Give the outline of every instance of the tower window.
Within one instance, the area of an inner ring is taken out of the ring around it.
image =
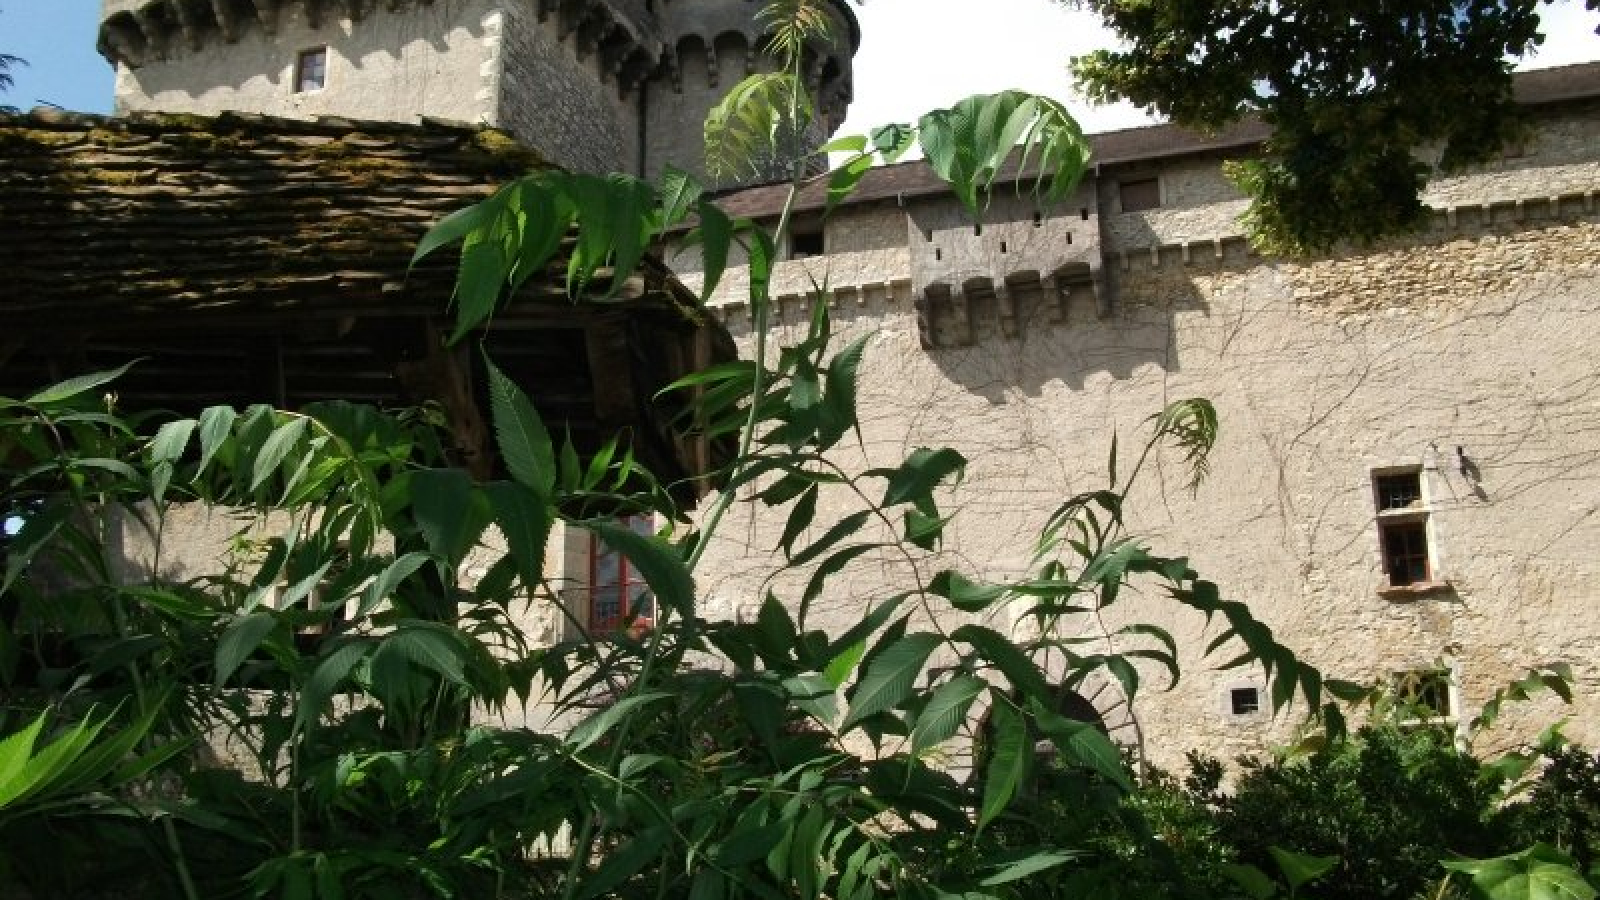
[[[790,252],[789,259],[802,259],[822,256],[825,252],[825,235],[823,226],[819,223],[813,226],[796,226],[791,232],[789,238]]]
[[[1153,177],[1120,182],[1119,189],[1121,208],[1122,212],[1134,212],[1158,208],[1162,205],[1159,179]]]
[[[322,90],[326,86],[327,66],[327,48],[325,46],[301,51],[297,58],[295,73],[295,89],[298,94]]]

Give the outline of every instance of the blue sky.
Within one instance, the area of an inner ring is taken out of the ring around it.
[[[0,52],[24,58],[29,64],[11,69],[16,83],[11,91],[0,96],[0,103],[25,109],[44,103],[87,112],[110,112],[114,80],[113,68],[94,51],[100,0],[0,0]]]
[[[848,134],[890,121],[908,121],[926,110],[949,105],[969,93],[1019,87],[1066,100],[1089,131],[1133,126],[1148,121],[1140,111],[1125,106],[1093,109],[1073,99],[1065,60],[1111,41],[1092,16],[1046,0],[984,0],[984,16],[957,14],[974,0],[870,0],[856,11],[863,26],[863,48],[857,59],[856,100],[843,130]],[[12,70],[17,84],[0,102],[26,109],[43,102],[87,112],[109,112],[114,78],[112,69],[94,50],[100,0],[0,0],[0,51],[25,58],[29,65]],[[1541,8],[1548,40],[1525,65],[1544,67],[1600,58],[1600,38],[1593,33],[1597,16],[1584,10],[1581,0],[1562,0]]]

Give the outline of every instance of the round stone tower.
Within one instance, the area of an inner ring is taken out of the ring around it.
[[[117,67],[117,111],[153,110],[205,114],[229,111],[306,118],[325,116],[402,121],[431,117],[494,125],[510,132],[554,162],[581,171],[623,171],[654,177],[668,164],[704,175],[702,125],[706,114],[728,89],[749,73],[775,68],[756,16],[762,0],[104,0],[99,49]],[[815,148],[842,121],[852,93],[851,60],[859,42],[859,27],[845,0],[828,0],[839,39],[810,48],[805,73],[817,106],[817,123],[803,138],[802,149]],[[769,168],[751,172],[747,182],[782,173]]]

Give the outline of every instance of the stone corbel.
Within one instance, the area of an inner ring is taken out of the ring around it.
[[[226,0],[211,0],[211,10],[226,43],[236,43],[239,38],[239,29],[240,23],[235,15],[231,3]]]
[[[717,51],[713,42],[706,45],[707,68],[708,83],[712,87],[717,87],[719,83],[719,75]]]
[[[132,14],[139,29],[149,56],[164,62],[168,57],[168,32],[161,23],[154,19],[147,8],[140,8]]]
[[[258,22],[269,35],[276,33],[278,6],[276,0],[252,0]]]
[[[346,15],[352,23],[359,23],[365,17],[365,9],[362,0],[342,0],[342,5]]]
[[[303,12],[305,18],[308,26],[312,28],[318,28],[321,26],[323,13],[322,0],[303,0],[302,4]]]
[[[172,16],[176,20],[189,48],[193,53],[201,50],[203,45],[199,25],[194,19],[193,12],[184,0],[169,0],[168,6],[172,11]]]
[[[121,20],[116,23],[108,25],[102,30],[102,39],[104,46],[109,48],[114,59],[133,68],[138,68],[147,61],[146,52],[147,44],[143,42],[142,35],[137,41],[132,35],[129,28]]]
[[[1018,327],[1014,297],[1012,295],[1010,284],[1002,279],[996,281],[993,286],[995,300],[1001,334],[1007,338],[1014,338],[1018,336]]]

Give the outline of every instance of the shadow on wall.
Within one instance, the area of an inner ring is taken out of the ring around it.
[[[1052,279],[1041,280],[1036,273],[1019,273],[1007,279],[998,291],[987,278],[968,278],[959,294],[945,285],[931,285],[919,305],[925,353],[949,379],[996,405],[1007,403],[1018,396],[1037,398],[1053,383],[1079,391],[1101,375],[1117,382],[1134,378],[1147,369],[1173,374],[1182,367],[1172,335],[1178,313],[1197,311],[1209,316],[1209,305],[1197,283],[1180,270],[1158,294],[1139,293],[1136,303],[1119,302],[1124,278],[1108,266],[1097,296],[1086,269],[1081,273],[1059,273]]]
[[[347,88],[373,89],[387,83],[417,106],[416,115],[424,115],[416,79],[445,75],[442,60],[462,50],[448,39],[453,32],[466,31],[464,46],[481,47],[486,34],[480,16],[467,15],[474,3],[458,0],[407,9],[404,15],[392,15],[376,10],[353,28],[324,21],[322,29],[310,29],[296,6],[294,19],[281,22],[271,34],[254,23],[236,42],[224,43],[219,35],[197,51],[184,53],[170,62],[154,62],[132,70],[140,93],[149,98],[163,97],[162,106],[174,107],[173,94],[195,101],[218,89],[236,96],[239,110],[284,115],[301,112],[298,101],[303,97],[319,97],[294,93],[295,64],[300,52],[327,44],[330,51],[332,89],[345,79]],[[339,103],[323,94],[308,112],[324,113],[335,111],[358,118],[381,118],[378,113],[362,115],[358,109],[373,99],[365,90],[354,90]],[[436,59],[409,71],[402,68],[404,60],[423,44]]]

